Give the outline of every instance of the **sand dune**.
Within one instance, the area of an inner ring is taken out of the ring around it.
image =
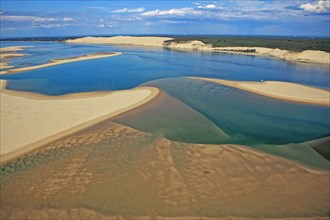
[[[95,44],[106,44],[138,46],[148,46],[165,47],[170,49],[179,50],[197,50],[213,52],[219,52],[240,54],[247,55],[267,56],[286,60],[291,61],[295,61],[311,63],[327,64],[330,65],[330,53],[320,51],[308,50],[300,52],[260,47],[213,47],[210,45],[197,40],[191,41],[173,42],[174,38],[160,37],[143,37],[121,36],[114,37],[87,37],[68,40],[65,42],[70,43]],[[247,53],[241,51],[254,49],[256,51]]]
[[[154,98],[158,93],[158,89],[146,87],[131,90],[102,93],[88,93],[53,97],[28,93],[10,91],[6,90],[1,90],[1,158],[2,162],[20,154],[28,151],[54,139],[61,135],[69,133],[90,125],[96,122],[113,116],[143,104]]]
[[[297,102],[307,103],[312,104],[326,105],[330,105],[330,91],[303,85],[295,83],[274,81],[254,82],[232,81],[209,78],[194,77],[190,77],[190,78],[218,83],[220,84],[237,88],[258,94],[270,97],[275,98]]]
[[[122,36],[117,36],[115,37],[87,37],[69,40],[65,41],[68,43],[72,43],[97,44],[107,44],[120,45],[141,46],[163,47],[165,41],[171,40],[174,38],[162,37],[142,37]]]
[[[212,50],[212,46],[208,44],[204,44],[204,43],[200,41],[195,40],[193,41],[187,41],[176,43],[178,42],[171,42],[165,43],[165,47],[168,48],[178,50]]]
[[[48,67],[62,64],[74,62],[82,61],[86,60],[103,58],[120,55],[122,53],[120,52],[113,52],[109,53],[97,53],[84,55],[76,57],[60,59],[51,60],[49,63],[33,66],[26,67],[13,69],[5,71],[2,71],[1,74],[9,74],[14,73],[27,71],[36,69]]]
[[[308,167],[292,161],[265,153],[246,146],[226,145],[188,144],[175,142],[114,123],[110,119],[47,145],[2,167],[1,202],[1,218],[6,219],[28,218],[37,219],[71,219],[75,216],[86,219],[177,219],[212,219],[326,219],[329,213],[329,172]]]
[[[328,53],[323,51],[305,50],[307,51],[298,52],[286,50],[268,48],[260,47],[217,47],[212,49],[215,51],[229,53],[233,53],[251,55],[256,55],[273,57],[290,61],[296,61],[310,63],[315,63],[326,64],[330,65],[330,53]],[[257,52],[252,52],[247,53],[243,52],[238,52],[240,51],[249,50],[253,49]]]

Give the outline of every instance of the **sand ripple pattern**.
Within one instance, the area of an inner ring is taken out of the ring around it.
[[[260,152],[248,147],[235,145],[220,145],[186,144],[175,142],[108,121],[107,121],[59,140],[14,161],[9,162],[1,167],[1,219],[175,219],[210,219],[246,219],[292,217],[299,219],[299,217],[327,219],[329,207],[329,172],[312,169],[292,161]]]

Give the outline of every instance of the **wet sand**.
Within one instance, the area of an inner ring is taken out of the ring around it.
[[[157,96],[159,92],[158,89],[150,87],[142,87],[136,89],[112,92],[100,92],[77,94],[61,96],[50,96],[21,92],[2,90],[0,94],[1,96],[1,163],[20,155],[58,138],[94,124],[105,119],[109,118],[136,107],[144,104]]]
[[[330,91],[326,90],[294,83],[275,81],[254,82],[238,81],[233,81],[210,78],[194,77],[188,77],[190,78],[200,80],[208,81],[228,86],[233,87],[251,92],[261,95],[274,98],[291,101],[311,104],[326,105],[330,105]]]
[[[97,59],[121,55],[121,52],[113,52],[109,53],[97,53],[84,55],[76,57],[60,59],[51,60],[49,63],[33,66],[26,67],[13,69],[0,72],[2,73],[0,74],[9,74],[21,72],[38,69],[52,66],[59,65],[67,63],[75,62],[93,59]]]
[[[327,219],[329,207],[329,172],[315,169],[289,160],[258,151],[246,146],[226,145],[185,144],[158,137],[107,120],[96,125],[51,143],[39,149],[29,153],[1,167],[1,218],[6,219],[20,219],[24,218],[43,219],[156,219],[307,219]]]

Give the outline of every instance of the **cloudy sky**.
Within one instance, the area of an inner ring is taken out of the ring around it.
[[[186,0],[180,1],[172,0],[142,1],[138,0],[130,1],[117,0],[97,1],[78,0],[62,1],[49,0],[37,1],[26,0],[22,1],[14,0],[1,0],[0,5],[1,37],[44,36],[85,35],[141,34],[188,34],[243,35],[285,35],[308,36],[329,36],[330,8],[330,0],[238,0],[194,1]]]

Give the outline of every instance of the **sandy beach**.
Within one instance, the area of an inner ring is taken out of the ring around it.
[[[330,91],[321,89],[295,83],[274,81],[255,82],[233,81],[223,80],[219,79],[196,77],[188,77],[190,78],[218,83],[220,84],[237,88],[258,94],[274,98],[291,101],[311,104],[326,105],[330,105]]]
[[[135,89],[122,91],[108,92],[100,92],[77,94],[54,97],[36,94],[4,90],[0,92],[1,98],[1,163],[36,148],[61,136],[71,133],[105,119],[119,114],[135,107],[142,105],[157,96],[159,92],[156,88],[143,87]]]
[[[116,36],[114,37],[87,37],[69,40],[65,41],[68,43],[72,43],[91,44],[107,44],[118,45],[137,46],[146,46],[159,47],[163,47],[165,41],[171,40],[174,38],[162,37],[142,37],[122,36]]]
[[[87,60],[104,58],[109,57],[116,56],[121,54],[121,52],[111,52],[109,53],[96,53],[79,56],[70,58],[59,59],[51,60],[49,63],[38,65],[26,67],[13,69],[9,70],[1,71],[0,74],[9,74],[27,71],[37,69],[48,67],[52,66],[59,65],[67,63],[75,62]]]

